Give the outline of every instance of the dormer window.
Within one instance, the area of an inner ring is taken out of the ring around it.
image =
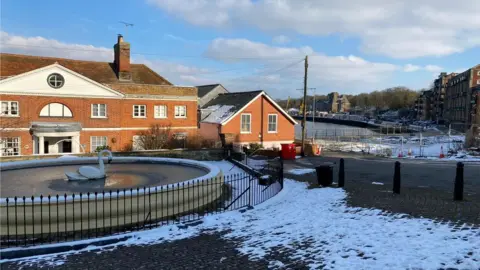
[[[47,78],[47,83],[48,83],[50,87],[57,89],[62,87],[64,85],[65,81],[64,77],[61,75],[57,73],[51,73]]]

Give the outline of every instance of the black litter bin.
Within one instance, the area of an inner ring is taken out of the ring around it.
[[[331,186],[333,182],[333,165],[321,165],[317,167],[316,168],[317,180],[319,185],[324,186]]]

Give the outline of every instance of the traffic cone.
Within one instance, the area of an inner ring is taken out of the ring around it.
[[[410,147],[408,151],[408,156],[411,156],[412,155],[412,151]]]
[[[439,158],[444,158],[445,156],[443,150],[443,144],[441,147],[441,150]]]
[[[403,153],[401,149],[398,154],[398,158],[402,158],[403,157]]]

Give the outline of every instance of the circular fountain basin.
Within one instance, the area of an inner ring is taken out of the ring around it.
[[[185,160],[161,158],[115,157],[111,164],[106,164],[106,178],[97,180],[68,181],[64,172],[73,172],[82,166],[98,166],[97,158],[75,158],[17,162],[13,162],[9,164],[4,164],[0,167],[1,173],[0,183],[2,187],[0,193],[1,197],[32,196],[64,194],[110,191],[162,186],[186,181],[192,179],[214,177],[218,174],[218,169],[205,163],[191,160]]]

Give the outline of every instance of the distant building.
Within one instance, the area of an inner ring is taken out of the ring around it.
[[[451,73],[447,75],[447,72],[442,72],[439,76],[434,82],[432,98],[432,106],[433,108],[431,117],[433,121],[435,121],[438,123],[444,123],[444,104],[446,88],[448,81],[452,78],[458,74],[456,73]]]
[[[479,64],[451,78],[446,85],[446,97],[444,103],[444,118],[447,124],[451,124],[451,128],[461,131],[467,131],[473,127],[477,129],[480,124],[480,111],[478,108],[480,105],[480,98],[478,98],[478,94],[480,86],[480,64]]]
[[[197,86],[198,92],[198,105],[200,108],[202,107],[211,100],[215,98],[220,94],[228,93],[228,90],[224,88],[221,84],[214,84],[210,85],[207,85]]]
[[[414,111],[415,109],[416,115],[416,119],[420,121],[424,121],[429,120],[431,119],[432,109],[432,99],[433,91],[431,90],[427,90],[422,92],[415,102]]]
[[[324,111],[334,113],[344,112],[348,112],[350,109],[350,103],[345,95],[340,95],[336,92],[331,92],[333,93],[328,94],[328,100],[324,101],[320,101],[316,102],[316,111]]]

